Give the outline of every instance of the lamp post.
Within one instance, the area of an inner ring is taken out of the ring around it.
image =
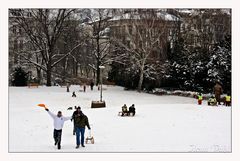
[[[101,79],[101,85],[100,89],[101,87],[100,92],[100,102],[102,102],[102,85],[103,81],[102,83],[103,75],[103,69],[106,67],[104,66],[99,66],[100,70],[100,74],[101,78],[100,81]]]

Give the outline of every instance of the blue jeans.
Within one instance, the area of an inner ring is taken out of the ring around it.
[[[81,145],[84,145],[84,138],[85,128],[82,128],[76,127],[76,141],[77,145],[80,145],[80,134],[81,136]]]

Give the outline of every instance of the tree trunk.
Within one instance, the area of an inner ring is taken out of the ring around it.
[[[81,77],[83,74],[83,69],[81,68],[83,68],[81,64],[79,65],[80,75]]]
[[[42,77],[41,74],[41,69],[37,67],[36,69],[37,71],[37,75],[38,83],[41,84]]]
[[[76,61],[75,72],[75,76],[77,79],[78,75],[78,63]]]
[[[85,66],[85,71],[87,78],[89,78],[89,74],[90,70],[86,67]]]
[[[141,67],[140,72],[140,76],[138,84],[138,92],[141,92],[142,88],[143,79],[144,71],[144,67],[145,66]]]
[[[100,70],[99,65],[100,67],[100,63],[101,62],[97,61],[97,71],[96,84],[97,86],[100,82]]]
[[[47,68],[47,73],[46,71],[47,77],[47,86],[51,86],[51,78],[52,73],[51,69],[52,71],[51,64],[49,65],[48,63]]]
[[[93,72],[93,76],[95,80],[96,77],[96,73],[94,69],[92,70]]]
[[[99,30],[97,38],[97,77],[96,84],[97,86],[100,82],[100,67],[99,69],[100,63],[100,36],[99,35],[100,31],[100,27],[101,25],[99,20]]]

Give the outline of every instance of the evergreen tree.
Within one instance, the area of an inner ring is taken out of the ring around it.
[[[216,44],[213,49],[209,51],[208,49],[201,47],[196,47],[191,50],[191,52],[188,51],[183,39],[180,38],[176,44],[175,48],[174,48],[173,52],[169,58],[169,62],[166,63],[168,70],[165,74],[165,78],[168,80],[167,86],[176,88],[184,90],[189,90],[203,92],[211,92],[213,86],[217,80],[222,82],[225,92],[231,92],[231,36],[226,36],[224,40]]]
[[[210,57],[209,53],[208,52],[205,48],[195,47],[191,55],[189,55],[188,60],[189,64],[190,76],[191,86],[189,87],[192,91],[193,90],[200,92],[209,91],[207,90],[212,89],[212,84],[209,84],[208,80],[207,82],[208,75],[206,65],[208,64]]]
[[[14,70],[13,78],[12,82],[13,86],[26,86],[27,84],[27,78],[28,74],[20,67],[16,67]]]
[[[183,38],[179,38],[179,40],[177,41],[172,53],[169,58],[170,62],[168,68],[168,74],[164,76],[167,78],[167,79],[169,83],[169,86],[176,87],[176,88],[185,89],[185,87],[189,86],[189,83],[192,83],[188,81],[190,76],[189,70],[188,57],[189,53],[185,45],[184,40]]]
[[[208,78],[207,78],[209,82],[215,82],[216,80],[220,81],[223,85],[225,92],[230,92],[231,90],[231,38],[230,36],[226,36],[224,40],[217,44],[215,46],[211,54],[211,56],[210,60],[207,65],[208,71]]]

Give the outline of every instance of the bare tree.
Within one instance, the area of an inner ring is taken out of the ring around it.
[[[109,30],[109,25],[108,20],[111,18],[112,14],[112,9],[93,9],[90,18],[91,24],[93,29],[92,38],[91,38],[94,49],[93,53],[92,53],[95,59],[95,64],[90,65],[97,71],[96,74],[97,74],[96,79],[96,83],[97,85],[100,81],[100,70],[99,66],[106,64],[105,60],[106,61],[107,60],[109,53],[109,46],[110,46],[108,34]]]
[[[17,17],[16,16],[15,21],[25,32],[27,41],[30,41],[34,47],[35,51],[22,51],[22,53],[26,53],[30,54],[33,53],[37,53],[42,57],[43,64],[39,64],[36,60],[33,60],[31,56],[27,57],[26,54],[21,55],[29,62],[46,72],[47,82],[47,86],[51,86],[52,69],[61,61],[72,53],[75,49],[82,44],[78,41],[74,46],[65,53],[63,53],[61,57],[57,57],[58,51],[57,53],[56,46],[57,42],[64,31],[65,27],[68,26],[66,22],[70,19],[75,9],[16,9],[15,11],[21,15]],[[26,14],[31,15],[26,17]]]
[[[168,19],[166,19],[166,13],[160,10],[152,9],[135,9],[133,10],[128,10],[122,17],[124,25],[123,31],[123,37],[117,38],[116,37],[115,41],[119,46],[124,47],[128,54],[130,60],[137,68],[139,74],[138,91],[141,91],[144,77],[150,70],[155,70],[154,63],[162,59],[166,59],[166,52],[162,52],[166,47],[167,42],[168,38]]]

